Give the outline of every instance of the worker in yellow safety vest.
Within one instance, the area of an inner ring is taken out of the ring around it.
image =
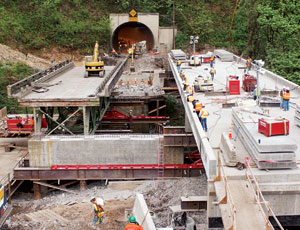
[[[184,75],[183,86],[183,87],[184,92],[187,88],[188,84],[188,79],[186,75]]]
[[[90,201],[92,204],[92,211],[93,217],[92,224],[95,225],[102,224],[103,222],[104,214],[103,201],[102,199],[98,199],[100,200],[99,204],[97,201],[98,198],[92,197],[90,200]],[[103,204],[100,204],[101,203]]]
[[[180,71],[181,65],[181,61],[179,59],[177,62],[177,67],[179,73]]]
[[[283,94],[283,105],[284,111],[289,111],[289,107],[290,95],[290,90],[288,86]]]
[[[201,124],[204,131],[207,132],[208,128],[207,130],[207,118],[209,114],[207,109],[206,109],[204,105],[202,105],[202,108],[200,112]]]
[[[190,94],[194,95],[194,86],[193,85],[189,85],[187,89],[188,94]]]
[[[283,109],[283,96],[286,90],[286,88],[284,85],[282,89],[280,92],[280,108]]]
[[[189,94],[187,97],[187,101],[192,103],[193,107],[195,106],[196,102],[195,98],[194,98],[193,94]]]

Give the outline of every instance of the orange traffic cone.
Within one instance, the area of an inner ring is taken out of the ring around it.
[[[231,128],[229,128],[229,136],[228,134],[229,139],[232,139],[232,135]]]

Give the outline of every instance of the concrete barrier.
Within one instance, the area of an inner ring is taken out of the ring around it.
[[[222,154],[223,152],[223,157],[225,161],[226,165],[233,166],[235,166],[237,162],[236,155],[236,150],[234,146],[231,142],[228,136],[224,133],[221,136],[220,147]]]
[[[214,179],[216,175],[217,167],[217,162],[216,157],[205,133],[203,130],[198,117],[197,117],[196,113],[193,113],[193,108],[192,104],[187,102],[185,93],[183,90],[182,85],[182,81],[177,70],[176,65],[173,61],[171,56],[170,53],[168,57],[169,65],[173,73],[175,80],[177,84],[179,93],[180,93],[182,102],[184,106],[185,112],[193,133],[195,139],[197,144],[198,149],[201,155],[202,161],[203,162],[208,179]]]
[[[156,230],[154,223],[151,216],[147,205],[142,194],[138,193],[137,192],[133,210],[133,214],[136,218],[139,224],[143,226],[144,230]]]

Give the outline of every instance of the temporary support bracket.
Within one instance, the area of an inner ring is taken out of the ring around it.
[[[50,116],[46,113],[40,109],[38,110],[42,113],[57,124],[57,126],[48,133],[47,136],[48,136],[52,133],[57,129],[62,126],[63,126],[64,129],[72,135],[74,135],[69,129],[64,126],[65,121],[66,122],[72,117],[79,111],[82,109],[80,108],[78,109],[74,112],[62,122],[60,123],[55,120]]]

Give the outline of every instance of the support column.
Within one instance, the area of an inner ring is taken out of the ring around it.
[[[84,129],[84,135],[88,135],[89,134],[89,130],[90,116],[90,107],[88,107],[84,106],[83,108],[82,106],[83,111],[83,115]]]
[[[34,108],[34,128],[35,134],[37,134],[41,132],[42,123],[42,119],[43,115],[39,109],[41,108]]]
[[[80,191],[84,191],[87,190],[87,184],[86,180],[80,180]]]
[[[34,200],[38,200],[42,198],[41,194],[40,185],[38,184],[33,183],[34,196]]]

